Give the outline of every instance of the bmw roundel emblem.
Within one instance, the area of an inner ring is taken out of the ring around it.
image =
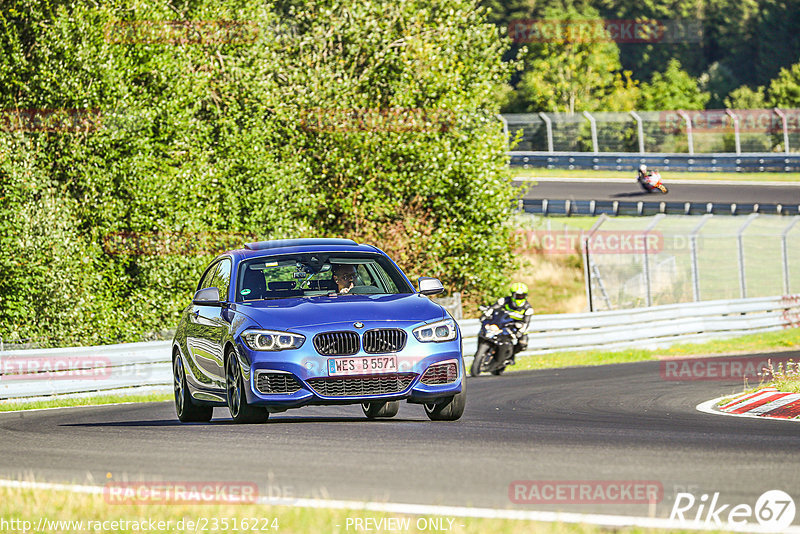
[[[355,328],[359,329],[364,327],[364,324],[361,322],[355,322],[354,325]]]

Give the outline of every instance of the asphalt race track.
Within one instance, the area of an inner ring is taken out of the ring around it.
[[[725,203],[751,203],[795,205],[800,204],[800,187],[796,185],[764,185],[672,183],[667,180],[663,181],[669,191],[666,195],[658,193],[648,193],[643,191],[632,174],[630,181],[617,180],[609,181],[598,179],[529,182],[530,186],[523,198],[534,199],[634,201],[706,202]]]
[[[522,372],[468,379],[468,407],[462,420],[452,423],[428,422],[421,406],[404,404],[395,420],[367,421],[358,407],[311,407],[275,415],[264,425],[232,425],[226,410],[215,409],[215,419],[209,424],[179,424],[171,402],[37,411],[0,414],[0,477],[103,485],[109,471],[115,481],[234,481],[258,483],[261,495],[467,506],[668,517],[676,492],[720,494],[720,502],[753,505],[765,490],[780,489],[797,499],[800,494],[800,425],[794,422],[730,417],[699,413],[694,407],[704,400],[741,391],[741,382],[668,381],[661,379],[659,361],[608,366]],[[654,507],[646,504],[514,504],[509,497],[509,485],[516,480],[553,481],[654,481],[663,485],[663,500]]]

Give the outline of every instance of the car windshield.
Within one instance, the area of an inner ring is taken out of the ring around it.
[[[267,256],[249,259],[240,263],[237,278],[236,301],[266,300],[316,296],[413,293],[413,289],[400,272],[387,258],[376,254],[305,253]]]

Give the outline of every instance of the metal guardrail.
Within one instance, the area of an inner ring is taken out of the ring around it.
[[[559,351],[634,347],[647,348],[659,347],[682,341],[697,341],[800,326],[800,295],[793,296],[713,301],[606,312],[542,315],[534,316],[528,333],[529,345],[523,356]],[[105,391],[127,388],[134,392],[136,388],[171,384],[170,342],[161,341],[103,346],[11,351],[0,353],[0,399]],[[476,319],[458,321],[462,331],[464,353],[468,362],[476,350],[480,321]]]
[[[630,348],[661,348],[677,342],[700,341],[783,329],[800,326],[800,294],[790,296],[711,301],[683,304],[676,304],[632,309],[573,314],[534,315],[528,331],[528,350],[521,355],[533,355],[559,351]],[[477,348],[477,335],[481,321],[474,319],[460,322],[466,355],[474,354]]]
[[[703,215],[707,214],[726,215],[743,215],[755,213],[770,215],[800,215],[800,204],[731,203],[706,202],[634,201],[575,200],[565,199],[521,199],[519,203],[519,209],[528,213],[540,215],[585,215],[592,216],[604,214],[611,216],[647,216],[660,214],[681,215]]]
[[[634,171],[643,163],[650,167],[668,171],[741,172],[800,172],[800,154],[751,153],[743,154],[731,154],[719,153],[715,154],[655,153],[642,154],[622,152],[616,153],[610,152],[602,153],[510,151],[510,166],[521,168],[580,169]]]

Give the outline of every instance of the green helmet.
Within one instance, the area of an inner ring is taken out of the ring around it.
[[[527,299],[528,293],[528,288],[526,284],[520,283],[515,283],[510,286],[511,299],[513,303],[517,308],[522,307]]]

